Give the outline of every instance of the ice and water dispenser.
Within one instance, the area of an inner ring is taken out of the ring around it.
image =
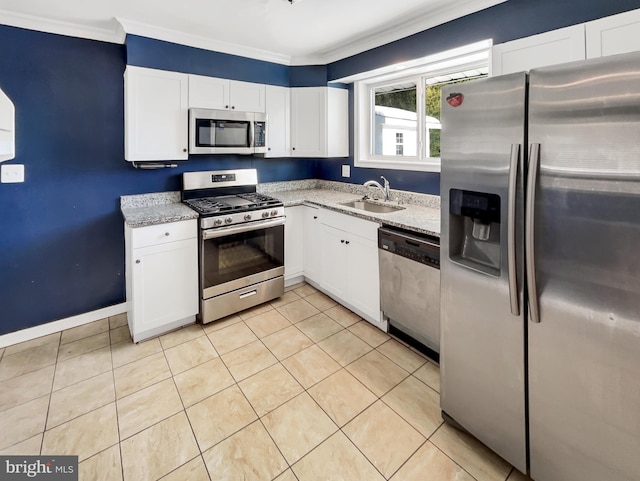
[[[500,276],[501,231],[500,214],[500,197],[494,194],[454,189],[450,189],[449,254],[452,261],[478,271],[495,276]]]

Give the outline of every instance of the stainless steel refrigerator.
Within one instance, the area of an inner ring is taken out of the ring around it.
[[[441,407],[447,420],[457,423],[519,469],[538,481],[636,481],[640,479],[640,52],[532,70],[529,74],[521,73],[447,86],[442,91],[441,256]]]

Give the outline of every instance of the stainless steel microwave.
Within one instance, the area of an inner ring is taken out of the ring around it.
[[[266,151],[267,115],[262,113],[229,111],[223,110],[199,109],[191,108],[189,112],[189,154],[227,154],[264,155]]]

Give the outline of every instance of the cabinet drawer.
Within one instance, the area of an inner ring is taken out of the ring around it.
[[[333,227],[362,237],[368,239],[374,239],[377,243],[377,230],[379,227],[379,223],[359,218],[351,215],[345,214],[330,210],[323,209],[320,218],[321,223],[328,225]]]
[[[197,237],[197,223],[195,218],[189,220],[181,221],[142,227],[132,229],[132,248],[137,248],[166,243],[193,238]]]

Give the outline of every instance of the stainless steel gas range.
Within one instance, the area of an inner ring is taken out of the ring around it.
[[[207,323],[281,296],[284,292],[284,207],[281,201],[256,192],[257,172],[254,168],[237,170],[197,172],[183,173],[182,201],[200,214],[199,245],[200,319],[202,323]]]

